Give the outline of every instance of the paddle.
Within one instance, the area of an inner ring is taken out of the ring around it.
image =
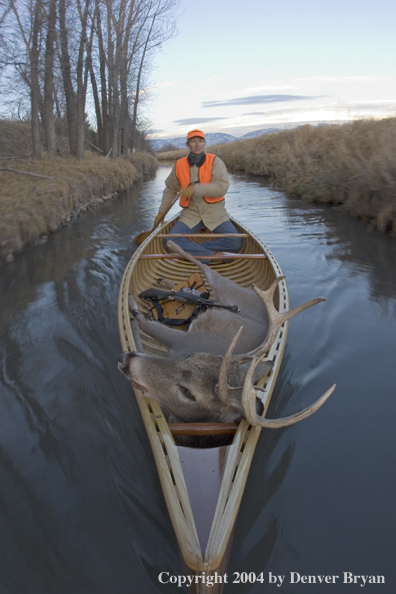
[[[162,213],[161,212],[162,216],[158,221],[156,225],[155,223],[153,227],[150,231],[146,231],[141,233],[135,237],[134,242],[139,244],[143,242],[162,222],[166,215],[179,198],[181,192],[179,192],[175,197],[168,209],[167,208],[166,212]]]

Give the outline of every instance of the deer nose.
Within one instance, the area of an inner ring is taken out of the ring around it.
[[[128,367],[129,361],[132,357],[136,355],[136,353],[132,352],[123,352],[118,358],[118,368],[122,371],[123,371]]]

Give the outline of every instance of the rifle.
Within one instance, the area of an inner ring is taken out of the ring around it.
[[[233,305],[229,306],[216,303],[208,299],[210,293],[201,293],[196,290],[187,288],[179,291],[175,291],[173,290],[169,291],[153,288],[140,292],[139,297],[152,300],[168,299],[170,301],[174,300],[181,303],[191,304],[197,306],[212,307],[224,309],[237,313],[240,311],[237,305]]]

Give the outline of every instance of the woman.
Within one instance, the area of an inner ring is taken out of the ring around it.
[[[225,165],[219,158],[212,154],[204,152],[205,144],[205,137],[203,132],[199,130],[193,130],[187,133],[187,145],[190,151],[188,156],[178,160],[165,182],[166,186],[158,214],[154,223],[154,228],[161,222],[177,194],[181,190],[180,204],[183,208],[177,223],[168,234],[193,233],[205,227],[212,233],[239,233],[230,221],[226,210],[224,196],[229,186],[228,174]],[[223,252],[235,252],[241,250],[243,242],[240,237],[225,237],[198,244],[190,241],[186,238],[176,238],[172,240],[186,251],[194,255],[213,255],[220,258]]]

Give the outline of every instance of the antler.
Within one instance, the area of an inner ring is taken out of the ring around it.
[[[243,329],[243,326],[241,326],[234,338],[230,344],[224,357],[221,366],[219,374],[219,382],[216,387],[217,387],[217,393],[219,398],[223,404],[228,404],[228,393],[227,374],[229,363],[230,361],[237,342],[241,333]]]
[[[252,384],[252,378],[255,370],[261,359],[255,357],[252,361],[248,371],[245,377],[242,393],[242,406],[244,411],[244,415],[246,419],[251,425],[268,428],[278,428],[291,425],[300,421],[314,413],[329,397],[333,392],[336,386],[336,383],[328,390],[313,404],[300,412],[284,418],[278,419],[267,419],[257,414],[256,407],[256,394],[254,386]]]
[[[264,357],[271,346],[281,326],[292,317],[319,302],[327,300],[322,297],[314,298],[286,312],[281,313],[276,310],[273,301],[275,291],[279,283],[286,276],[279,276],[266,291],[261,290],[254,285],[253,289],[263,302],[266,308],[269,320],[268,332],[264,341],[259,347],[246,354],[235,356],[234,360],[241,362],[251,358],[251,363],[243,383],[241,402],[246,420],[252,425],[269,428],[280,428],[296,423],[314,413],[329,397],[333,392],[336,386],[335,384],[320,398],[309,407],[293,415],[280,419],[266,419],[256,413],[256,391],[252,381],[257,366],[264,361]],[[229,347],[222,363],[219,376],[218,394],[221,401],[226,404],[228,400],[227,371],[232,354],[242,329],[241,327]]]
[[[253,386],[252,379],[256,368],[258,364],[268,360],[261,357],[254,357],[250,365],[243,382],[241,403],[244,412],[244,416],[251,425],[269,428],[279,428],[291,425],[300,421],[314,413],[329,397],[333,392],[337,384],[335,384],[311,406],[293,415],[279,419],[267,419],[257,414],[256,407],[256,387]],[[217,385],[217,393],[219,398],[223,404],[229,403],[228,393],[229,387],[227,383],[227,374],[229,363],[236,345],[243,328],[241,327],[230,344],[223,359],[219,375],[219,382]]]
[[[239,362],[243,361],[250,360],[257,356],[260,360],[265,355],[273,343],[280,328],[283,324],[294,316],[308,308],[322,301],[327,301],[322,297],[318,297],[305,302],[286,312],[281,313],[276,310],[273,299],[276,288],[280,281],[285,279],[285,276],[278,276],[267,290],[262,290],[253,284],[253,289],[263,302],[267,311],[269,323],[268,331],[264,342],[254,350],[242,355],[237,355]]]

